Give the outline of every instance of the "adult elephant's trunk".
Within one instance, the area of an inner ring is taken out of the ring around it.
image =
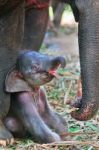
[[[52,58],[51,60],[51,64],[53,68],[56,66],[61,65],[61,66],[63,69],[66,65],[66,61],[64,57],[59,56],[59,57]]]
[[[78,120],[82,120],[82,121],[91,119],[96,113],[99,108],[99,0],[88,0],[87,2],[83,1],[81,2],[83,5],[82,9],[79,8],[80,13],[79,17],[79,43],[80,55],[81,73],[82,85],[82,89],[83,93],[79,110],[75,111],[74,111],[71,113],[72,117]],[[81,4],[80,5],[81,7]]]

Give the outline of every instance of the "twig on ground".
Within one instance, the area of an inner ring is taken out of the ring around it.
[[[60,146],[64,146],[77,145],[92,145],[94,147],[99,148],[99,141],[62,141],[60,142],[54,143],[46,144],[46,146],[56,146],[56,145]],[[43,146],[45,145],[44,143]]]

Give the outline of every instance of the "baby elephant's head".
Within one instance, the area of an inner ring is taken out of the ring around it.
[[[48,82],[51,81],[56,74],[55,73],[57,69],[59,66],[64,67],[65,67],[66,63],[65,59],[63,58],[65,57],[54,57],[42,54],[37,52],[32,51],[29,51],[25,52],[19,55],[18,60],[17,58],[16,68],[23,78],[29,85],[33,87],[43,85]]]

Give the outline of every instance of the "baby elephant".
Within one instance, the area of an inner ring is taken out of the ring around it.
[[[36,141],[40,143],[48,143],[53,142],[60,141],[62,133],[66,132],[67,128],[66,122],[65,121],[60,115],[53,111],[49,104],[47,100],[45,91],[41,85],[43,85],[52,80],[55,76],[55,72],[59,66],[64,67],[65,65],[65,59],[62,57],[57,57],[53,58],[53,57],[38,53],[38,52],[31,51],[27,51],[19,55],[15,66],[8,74],[5,82],[6,92],[11,93],[11,103],[9,112],[7,116],[4,121],[5,125],[12,134],[16,137],[24,137],[28,135],[31,135],[35,140]]]

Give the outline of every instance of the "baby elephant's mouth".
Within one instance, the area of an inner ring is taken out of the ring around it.
[[[53,69],[51,70],[49,70],[48,73],[53,76],[56,77],[57,77],[57,70]]]
[[[48,72],[49,74],[55,77],[58,77],[58,75],[57,71],[59,67],[60,69],[61,65],[56,65],[58,66],[52,69],[49,69]]]
[[[44,83],[50,82],[55,76],[57,79],[58,75],[56,67],[55,69],[51,69],[47,71],[42,71],[37,73],[36,76],[38,73],[39,80],[40,78],[41,83],[46,84]]]

